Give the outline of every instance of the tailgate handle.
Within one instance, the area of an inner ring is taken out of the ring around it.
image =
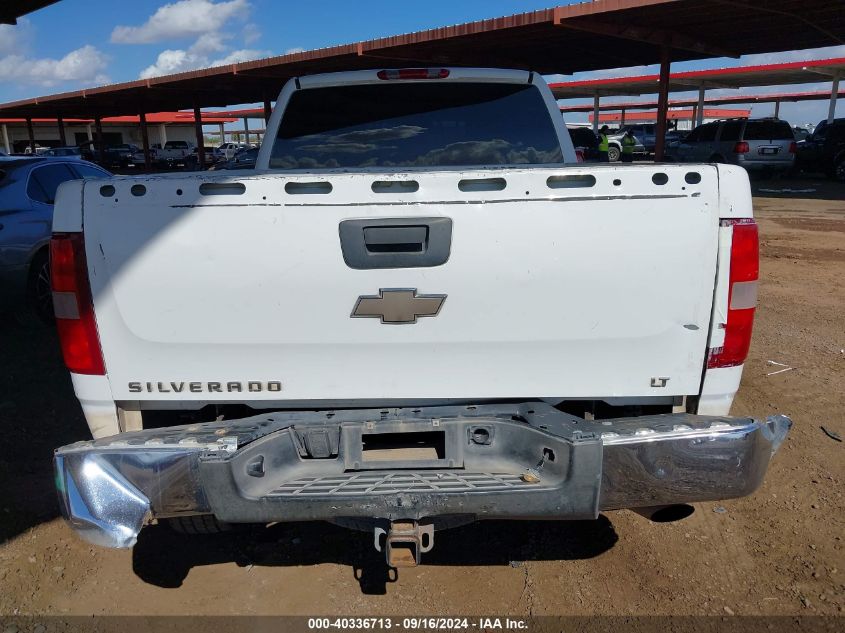
[[[428,238],[428,225],[418,225],[416,226],[385,226],[363,227],[364,243],[368,253],[421,253],[426,249]]]
[[[349,267],[356,269],[409,268],[439,266],[450,258],[452,222],[450,218],[383,218],[365,220],[347,220],[340,223],[339,230],[342,251],[344,260]]]

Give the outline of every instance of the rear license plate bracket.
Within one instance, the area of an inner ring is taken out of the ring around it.
[[[385,421],[344,424],[341,429],[341,439],[346,470],[367,470],[421,468],[459,468],[463,466],[463,446],[458,437],[458,427],[454,425],[442,425],[436,420]]]

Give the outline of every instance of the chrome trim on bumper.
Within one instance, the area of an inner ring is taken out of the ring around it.
[[[524,459],[538,446],[551,445],[559,459],[540,473],[544,481],[535,487],[513,486],[511,490],[449,490],[447,486],[420,491],[421,478],[407,477],[417,488],[396,490],[389,495],[280,495],[267,492],[258,497],[244,491],[234,470],[239,458],[260,450],[276,456],[276,480],[288,467],[291,483],[300,480],[303,468],[318,469],[309,475],[331,475],[333,468],[344,472],[341,459],[300,459],[290,446],[297,443],[295,430],[326,420],[326,415],[318,412],[272,414],[239,420],[134,432],[63,447],[56,451],[55,468],[63,515],[83,539],[100,546],[133,547],[140,529],[154,518],[209,513],[222,507],[235,514],[223,520],[301,520],[305,518],[333,519],[341,507],[349,517],[380,512],[385,519],[406,511],[411,518],[459,512],[479,518],[580,518],[597,515],[599,511],[733,498],[748,495],[760,485],[770,460],[787,435],[792,422],[785,416],[772,416],[762,423],[748,418],[709,417],[680,414],[597,421],[579,420],[537,402],[521,405],[486,405],[469,410],[462,407],[423,408],[416,419],[435,419],[444,427],[458,425],[458,437],[467,437],[465,425],[487,425],[508,445],[491,448],[469,445],[462,450],[465,468],[454,473],[512,472],[518,476],[539,466]],[[335,425],[368,425],[406,420],[407,410],[396,409],[388,421],[379,410],[331,413]],[[591,472],[567,473],[567,464],[577,469],[579,464]],[[262,485],[262,479],[248,479],[247,485]],[[521,471],[512,467],[516,462],[526,465]],[[413,469],[400,472],[413,476]]]
[[[149,500],[110,465],[93,454],[82,454],[79,459],[71,459],[71,465],[61,456],[56,456],[55,465],[63,514],[69,523],[83,539],[93,544],[107,547],[126,548],[133,546],[141,529],[152,517]]]
[[[603,434],[603,451],[601,509],[608,510],[666,505],[742,497],[751,494],[762,482],[770,460],[784,440],[792,424],[786,416],[771,416],[763,423],[751,419],[736,420],[737,424],[716,421],[707,428],[697,429],[683,423],[663,433],[642,430],[626,436]]]

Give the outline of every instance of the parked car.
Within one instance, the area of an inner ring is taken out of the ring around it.
[[[47,147],[44,147],[40,145],[36,144],[34,153],[32,146],[28,145],[24,148],[23,153],[25,155],[30,156],[34,154],[37,155],[42,155],[51,148]]]
[[[599,156],[598,147],[598,139],[595,133],[590,128],[582,127],[567,127],[575,150],[580,151],[584,161],[598,160]]]
[[[819,123],[812,134],[803,141],[797,142],[797,153],[796,168],[802,171],[821,172],[840,181],[845,181],[845,118],[838,118],[829,124],[826,120]]]
[[[811,130],[805,127],[795,126],[791,129],[793,129],[793,133],[796,141],[801,141],[805,140],[812,134]],[[796,154],[796,160],[798,157]]]
[[[79,147],[57,147],[55,148],[51,148],[38,154],[42,156],[57,157],[62,157],[70,159],[75,159],[82,160],[82,153]]]
[[[81,142],[77,147],[79,149],[81,158],[89,162],[96,163],[100,163],[99,149],[96,141],[92,140]]]
[[[61,510],[79,536],[100,546],[131,547],[146,524],[159,519],[189,533],[220,531],[230,524],[325,520],[366,530],[391,567],[415,565],[435,544],[435,529],[482,519],[597,519],[600,512],[630,508],[657,520],[687,517],[685,504],[746,496],[755,490],[792,424],[787,417],[728,416],[750,344],[758,274],[758,238],[747,171],[732,165],[579,165],[557,106],[542,76],[517,69],[356,70],[291,79],[282,90],[253,173],[184,173],[143,180],[128,177],[62,185],[56,214],[64,231],[53,239],[54,278],[75,280],[56,289],[66,293],[59,339],[93,439],[56,449],[54,457]],[[175,410],[179,427],[161,423]]]
[[[197,171],[199,161],[198,152],[198,148],[194,147],[189,155],[185,158],[185,169],[188,171]],[[204,169],[207,169],[216,163],[218,160],[215,155],[215,148],[211,147],[204,147]]]
[[[110,146],[105,149],[103,158],[99,163],[105,166],[121,168],[134,167],[136,163],[134,156],[140,151],[139,147],[133,144],[117,144],[119,145]]]
[[[238,153],[251,147],[243,143],[228,142],[220,145],[214,150],[219,159],[228,160],[234,157]]]
[[[703,162],[726,163],[739,165],[750,171],[772,174],[784,173],[790,170],[795,162],[796,144],[791,126],[785,121],[774,118],[762,118],[758,119],[729,119],[710,122],[697,127],[681,140],[670,144],[667,150],[667,157],[672,160],[683,162]]]
[[[118,167],[123,168],[133,166],[137,163],[137,155],[142,154],[139,146],[132,144],[121,144],[103,147],[103,154],[101,157],[98,144],[96,140],[89,140],[81,143],[75,147],[65,149],[76,150],[81,159],[89,162],[93,162],[105,167]]]
[[[625,127],[608,132],[608,158],[609,162],[614,162],[620,160],[622,151],[622,140],[625,135],[626,129]],[[634,154],[642,156],[647,153],[645,148],[638,137],[634,134]]]
[[[656,124],[639,123],[623,126],[617,133],[613,135],[613,139],[618,140],[621,144],[621,139],[627,130],[631,131],[637,142],[634,151],[635,154],[644,154],[649,155],[654,153],[656,144]],[[667,146],[671,143],[680,139],[682,135],[676,130],[672,129],[666,131],[664,138]]]
[[[608,158],[609,162],[615,162],[620,160],[622,151],[622,138],[624,137],[626,128],[612,128],[607,130],[608,142]],[[645,150],[643,145],[635,135],[635,145],[634,154],[645,154]]]
[[[229,170],[254,169],[256,165],[256,160],[259,152],[259,148],[251,148],[239,152],[229,160],[217,163],[211,168],[215,170]]]
[[[187,141],[172,140],[174,141],[167,141],[161,149],[157,149],[155,153],[156,162],[166,167],[184,166],[187,158],[195,149],[195,145]]]
[[[0,157],[0,306],[11,308],[20,321],[29,323],[49,320],[52,313],[52,304],[48,262],[48,245],[52,228],[53,206],[58,186],[63,182],[76,179],[109,177],[111,174],[98,166],[78,159],[33,157]]]
[[[161,143],[156,143],[149,146],[150,163],[155,166],[158,162],[159,154],[161,150]],[[145,160],[144,153],[142,148],[139,148],[133,155],[133,162],[139,166],[145,164]]]

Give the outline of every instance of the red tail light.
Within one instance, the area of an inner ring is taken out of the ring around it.
[[[81,233],[54,233],[50,245],[51,282],[56,323],[65,364],[72,373],[95,375],[105,375],[105,369],[93,311],[92,297],[88,278],[83,237]]]
[[[790,145],[789,148],[789,153],[795,154],[797,151],[797,144],[794,140]]]
[[[733,148],[733,152],[737,154],[742,154],[749,153],[750,149],[748,142],[737,142]]]
[[[382,80],[400,80],[423,79],[444,79],[448,77],[450,73],[449,69],[437,68],[414,68],[412,69],[391,69],[381,70],[377,73],[377,77]]]
[[[711,350],[707,364],[708,368],[729,367],[743,364],[747,356],[750,345],[756,304],[759,273],[759,256],[758,227],[753,219],[722,220],[722,226],[732,226],[732,234],[730,264],[728,302],[728,313],[723,347]]]

